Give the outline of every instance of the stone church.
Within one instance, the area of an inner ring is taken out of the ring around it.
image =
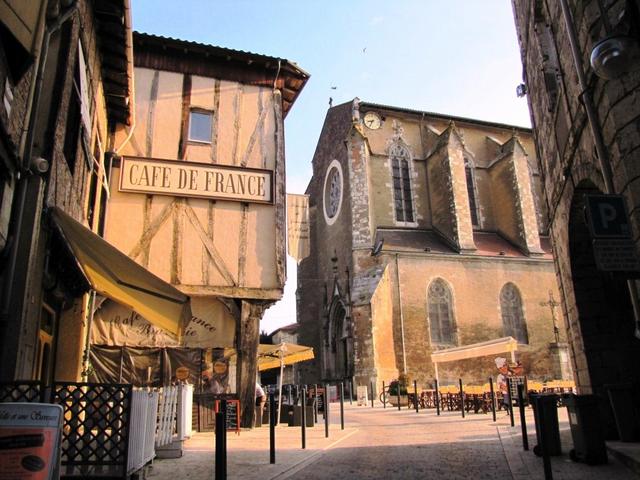
[[[314,171],[306,192],[309,196],[311,254],[298,265],[297,305],[300,343],[315,347],[316,359],[300,366],[303,382],[354,380],[357,385],[375,384],[377,388],[402,374],[424,386],[438,376],[441,384],[463,381],[483,383],[496,374],[494,360],[497,355],[522,363],[531,379],[570,378],[565,340],[557,326],[555,300],[559,298],[535,148],[530,129],[370,103],[356,99],[328,110],[312,163]]]

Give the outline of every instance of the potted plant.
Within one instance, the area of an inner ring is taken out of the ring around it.
[[[408,406],[407,384],[408,380],[405,375],[400,375],[399,379],[391,381],[389,386],[388,395],[389,403],[393,406],[398,406],[398,389],[399,387],[400,399],[400,406]]]

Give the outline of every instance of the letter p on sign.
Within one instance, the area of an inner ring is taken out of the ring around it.
[[[630,238],[631,231],[623,197],[619,195],[587,195],[586,198],[589,225],[593,238]]]

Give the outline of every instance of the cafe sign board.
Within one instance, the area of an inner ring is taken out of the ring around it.
[[[226,165],[136,157],[123,157],[120,170],[120,191],[186,197],[191,197],[254,203],[273,203],[273,173],[269,170],[239,167]]]
[[[60,450],[60,442],[63,410],[61,406],[37,403],[0,403],[0,480],[53,480],[59,478]]]

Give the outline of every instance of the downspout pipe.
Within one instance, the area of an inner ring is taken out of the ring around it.
[[[559,0],[564,21],[566,26],[568,38],[581,92],[580,97],[584,106],[590,128],[593,138],[604,182],[605,193],[610,194],[616,193],[613,181],[613,174],[610,161],[609,153],[604,142],[602,131],[586,77],[582,60],[582,55],[580,50],[572,15],[567,0]],[[635,332],[635,336],[640,339],[640,308],[635,281],[632,279],[627,279],[627,285],[633,309],[636,327]]]

